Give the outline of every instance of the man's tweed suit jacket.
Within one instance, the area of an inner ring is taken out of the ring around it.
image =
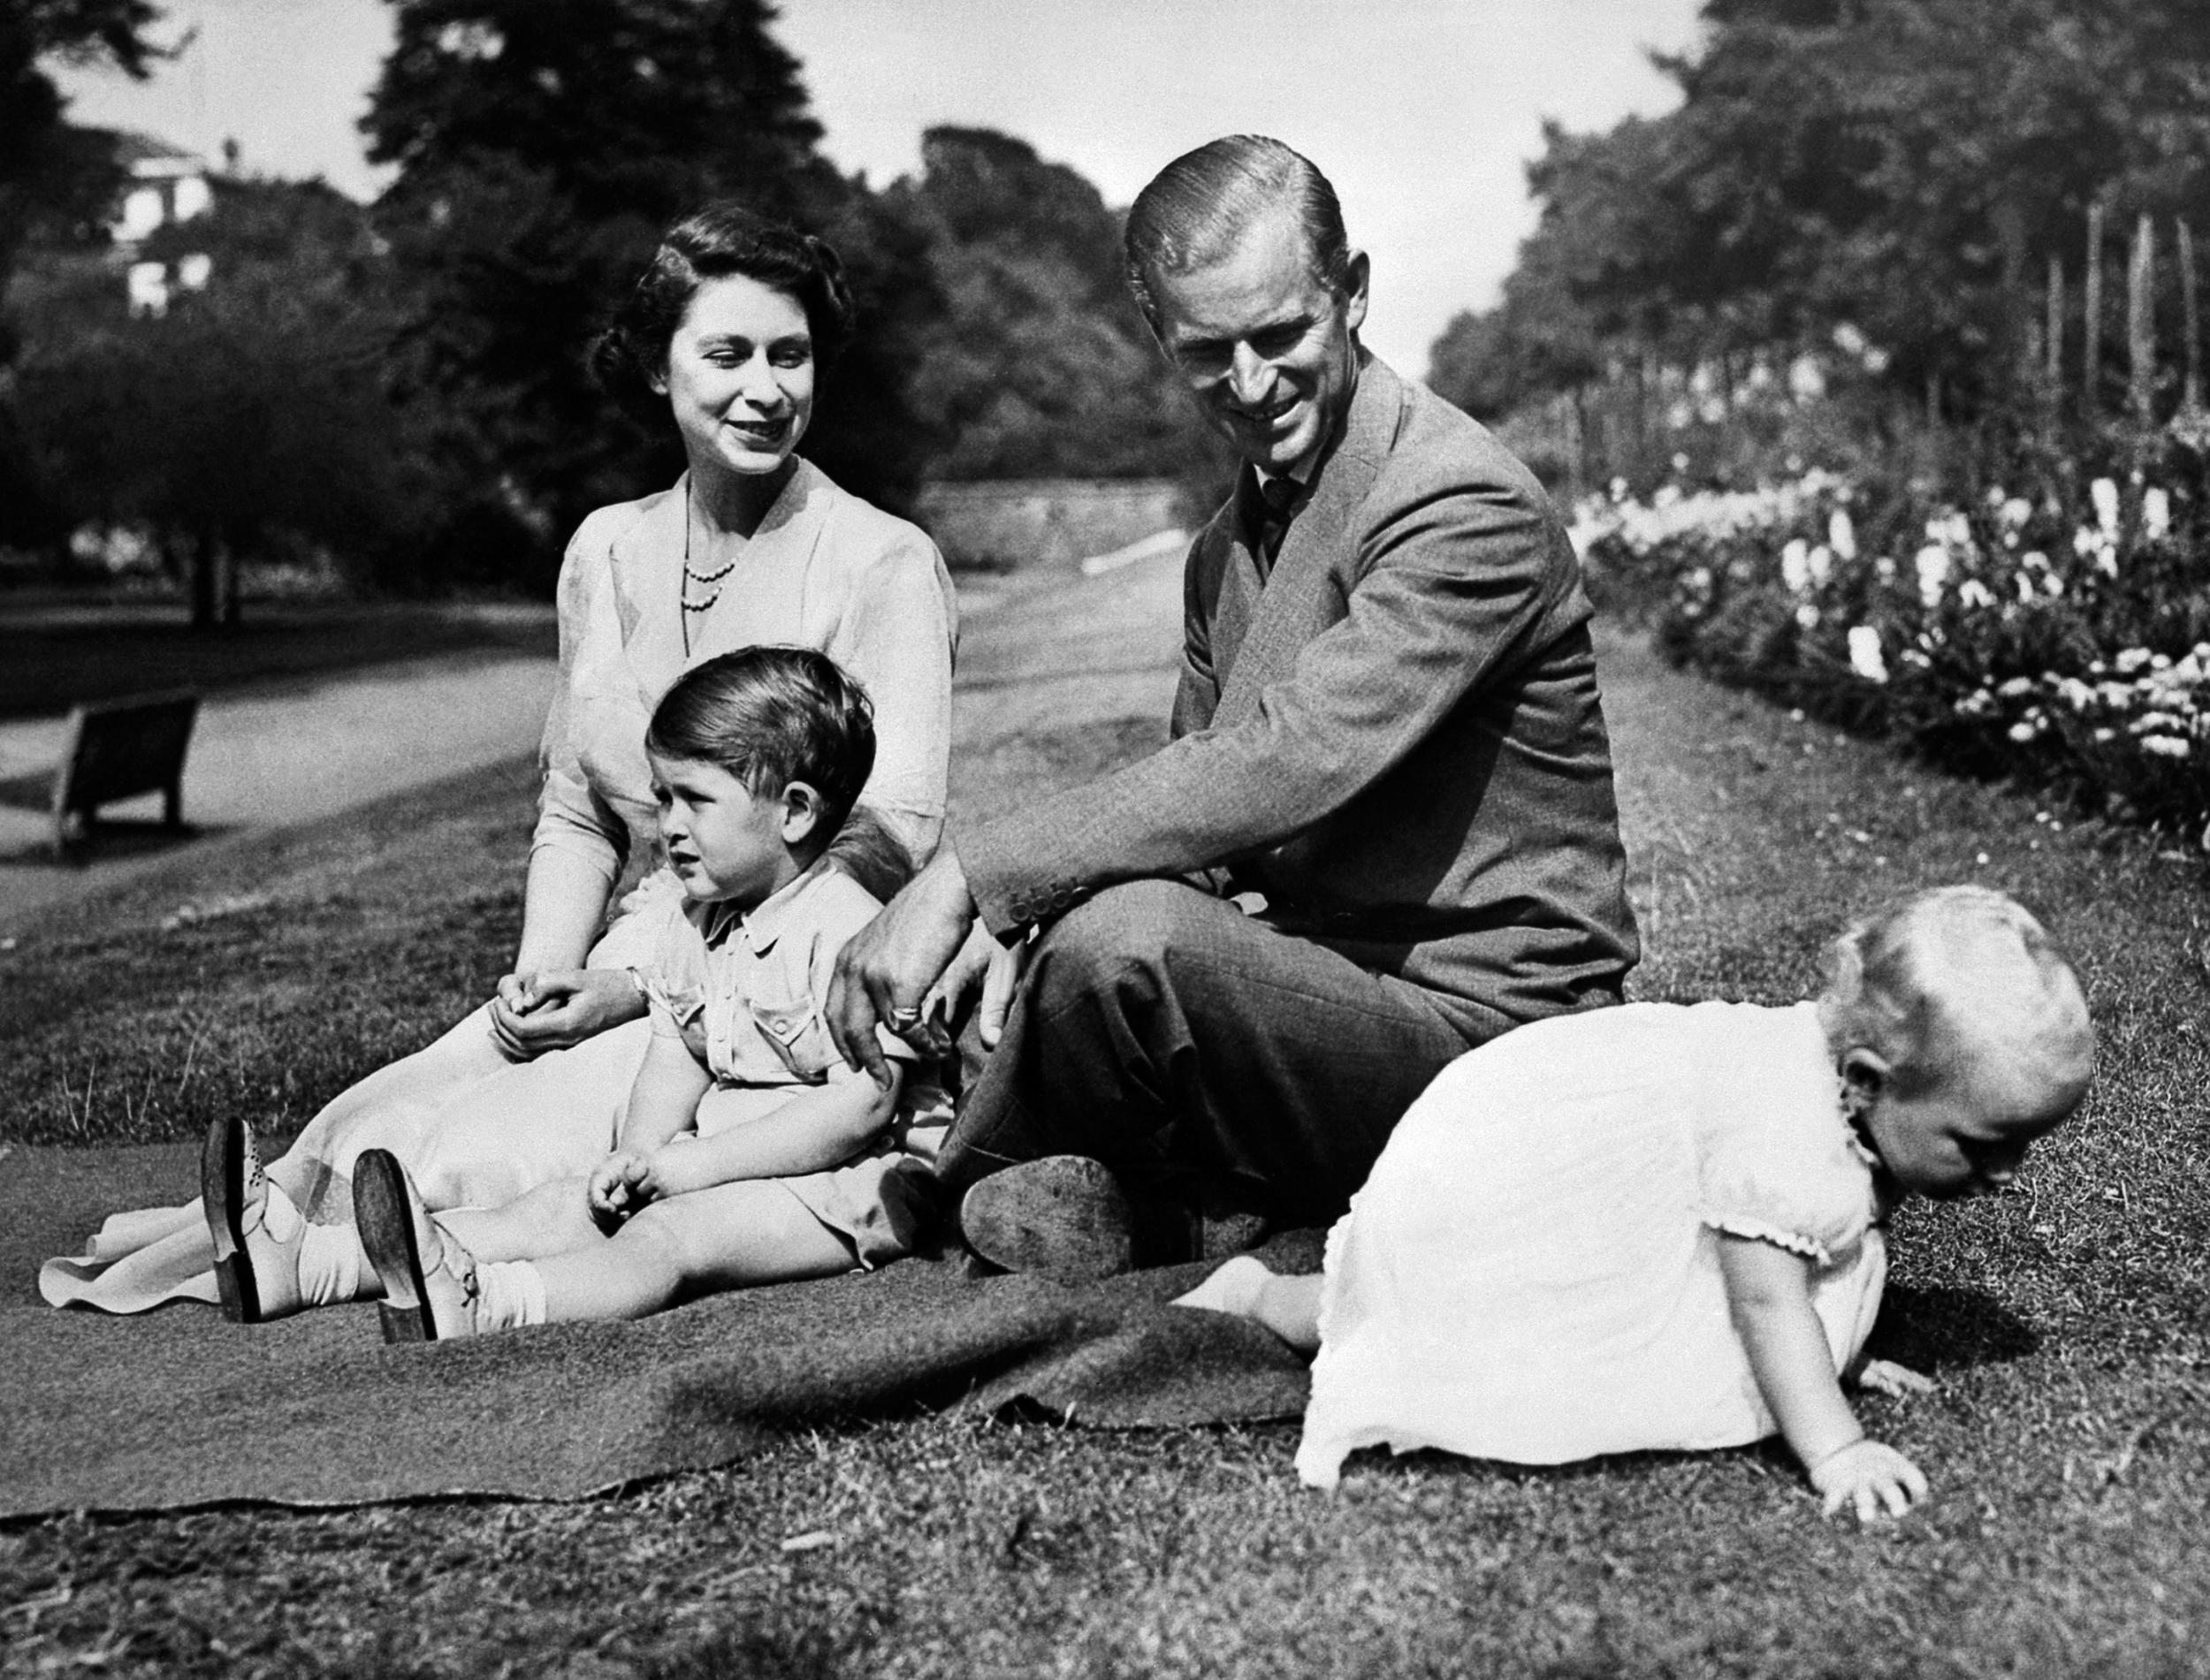
[[[955,841],[983,920],[1002,937],[1116,882],[1227,868],[1233,885],[1265,893],[1270,920],[1425,988],[1472,1035],[1612,1000],[1637,954],[1586,598],[1570,542],[1538,482],[1480,425],[1365,354],[1345,422],[1267,574],[1250,545],[1255,487],[1250,475],[1196,539],[1186,564],[1184,661],[1168,747],[1113,774],[998,818]]]

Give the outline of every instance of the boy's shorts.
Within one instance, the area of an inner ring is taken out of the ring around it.
[[[936,1200],[934,1174],[924,1162],[901,1151],[887,1148],[883,1152],[816,1174],[779,1180],[819,1221],[848,1243],[860,1269],[872,1270],[880,1264],[910,1254],[926,1240]]]
[[[941,1115],[932,1109],[903,1117],[865,1153],[834,1168],[774,1181],[789,1190],[815,1219],[846,1242],[861,1270],[910,1254],[927,1239],[935,1220],[938,1191],[932,1164],[934,1150],[949,1123],[949,1102]],[[764,1117],[796,1096],[801,1088],[750,1089],[723,1087],[709,1091],[699,1104],[695,1135],[704,1138]]]

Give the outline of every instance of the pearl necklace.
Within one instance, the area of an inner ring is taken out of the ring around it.
[[[714,571],[701,574],[691,566],[691,509],[687,490],[685,503],[685,526],[682,584],[678,588],[686,659],[690,652],[690,614],[706,612],[717,603],[726,585],[718,586],[702,600],[692,600],[690,588],[693,582],[700,585],[713,584],[734,570],[736,562],[734,559]]]

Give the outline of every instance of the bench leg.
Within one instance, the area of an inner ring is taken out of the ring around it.
[[[165,825],[171,830],[183,829],[181,786],[180,779],[169,783],[164,789],[164,818]]]

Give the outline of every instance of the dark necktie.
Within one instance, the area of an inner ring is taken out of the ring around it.
[[[1259,487],[1260,502],[1257,549],[1263,570],[1270,570],[1291,521],[1292,506],[1302,487],[1298,482],[1284,475],[1261,481]]]

